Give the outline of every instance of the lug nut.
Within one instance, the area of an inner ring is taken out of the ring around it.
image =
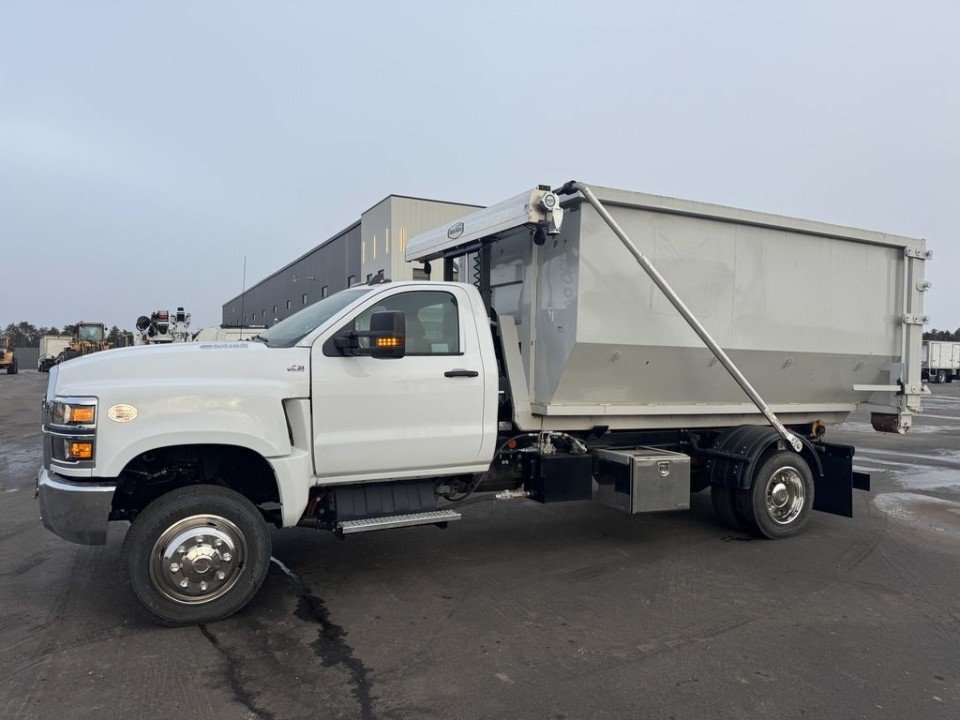
[[[178,548],[177,552],[180,554],[184,554],[186,553],[186,549],[185,546],[182,545]]]
[[[187,587],[189,583],[188,582],[186,579],[182,579],[179,584],[181,586],[179,587],[185,588]]]
[[[201,591],[206,591],[207,589],[207,584],[205,581],[201,581],[200,586]]]
[[[219,539],[216,539],[214,544],[217,548],[218,547],[222,546],[223,543],[221,539],[217,538]]]
[[[175,573],[179,571],[181,566],[177,563],[175,562],[170,564],[170,571]]]
[[[225,553],[222,557],[224,562],[230,562],[232,558],[231,554],[229,553]]]
[[[203,544],[205,539],[204,536],[200,535],[201,536],[197,536],[195,540],[196,544]]]
[[[226,576],[225,572],[223,571],[218,571],[217,574],[217,579],[220,580],[224,580]]]

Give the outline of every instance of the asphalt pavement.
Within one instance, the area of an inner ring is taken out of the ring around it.
[[[932,387],[924,416],[906,437],[875,434],[862,414],[829,431],[828,439],[857,445],[856,465],[873,474],[873,492],[856,492],[853,520],[815,513],[802,535],[785,541],[760,541],[722,527],[713,518],[708,491],[694,496],[691,512],[628,516],[586,502],[543,506],[526,500],[475,502],[446,530],[428,527],[379,532],[339,540],[330,534],[301,528],[274,532],[274,563],[263,590],[245,610],[226,621],[199,627],[164,629],[139,620],[121,583],[119,558],[125,525],[112,527],[107,546],[85,547],[64,542],[41,526],[33,491],[40,458],[39,410],[46,374],[0,375],[0,718],[164,718],[545,718],[960,718],[960,383]]]

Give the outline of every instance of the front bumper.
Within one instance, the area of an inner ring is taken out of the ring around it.
[[[107,528],[116,482],[73,481],[42,468],[38,471],[37,488],[41,517],[44,526],[64,539],[75,543],[91,545],[101,545],[106,543]]]

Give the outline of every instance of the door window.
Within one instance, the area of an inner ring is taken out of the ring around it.
[[[406,355],[460,355],[460,342],[458,308],[456,298],[450,293],[438,291],[416,291],[395,294],[377,303],[357,317],[353,329],[359,331],[370,330],[370,316],[377,311],[399,311],[405,313],[406,331]],[[361,347],[369,347],[369,338],[360,338]]]

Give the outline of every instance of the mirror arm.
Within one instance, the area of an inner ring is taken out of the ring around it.
[[[355,332],[352,331],[347,333],[341,334],[334,337],[334,346],[344,355],[351,356],[356,354],[359,349],[359,343]]]
[[[359,344],[359,338],[372,338],[384,337],[392,334],[388,331],[376,330],[378,331],[351,331],[338,335],[334,337],[334,345],[344,356],[357,356],[365,354]]]

